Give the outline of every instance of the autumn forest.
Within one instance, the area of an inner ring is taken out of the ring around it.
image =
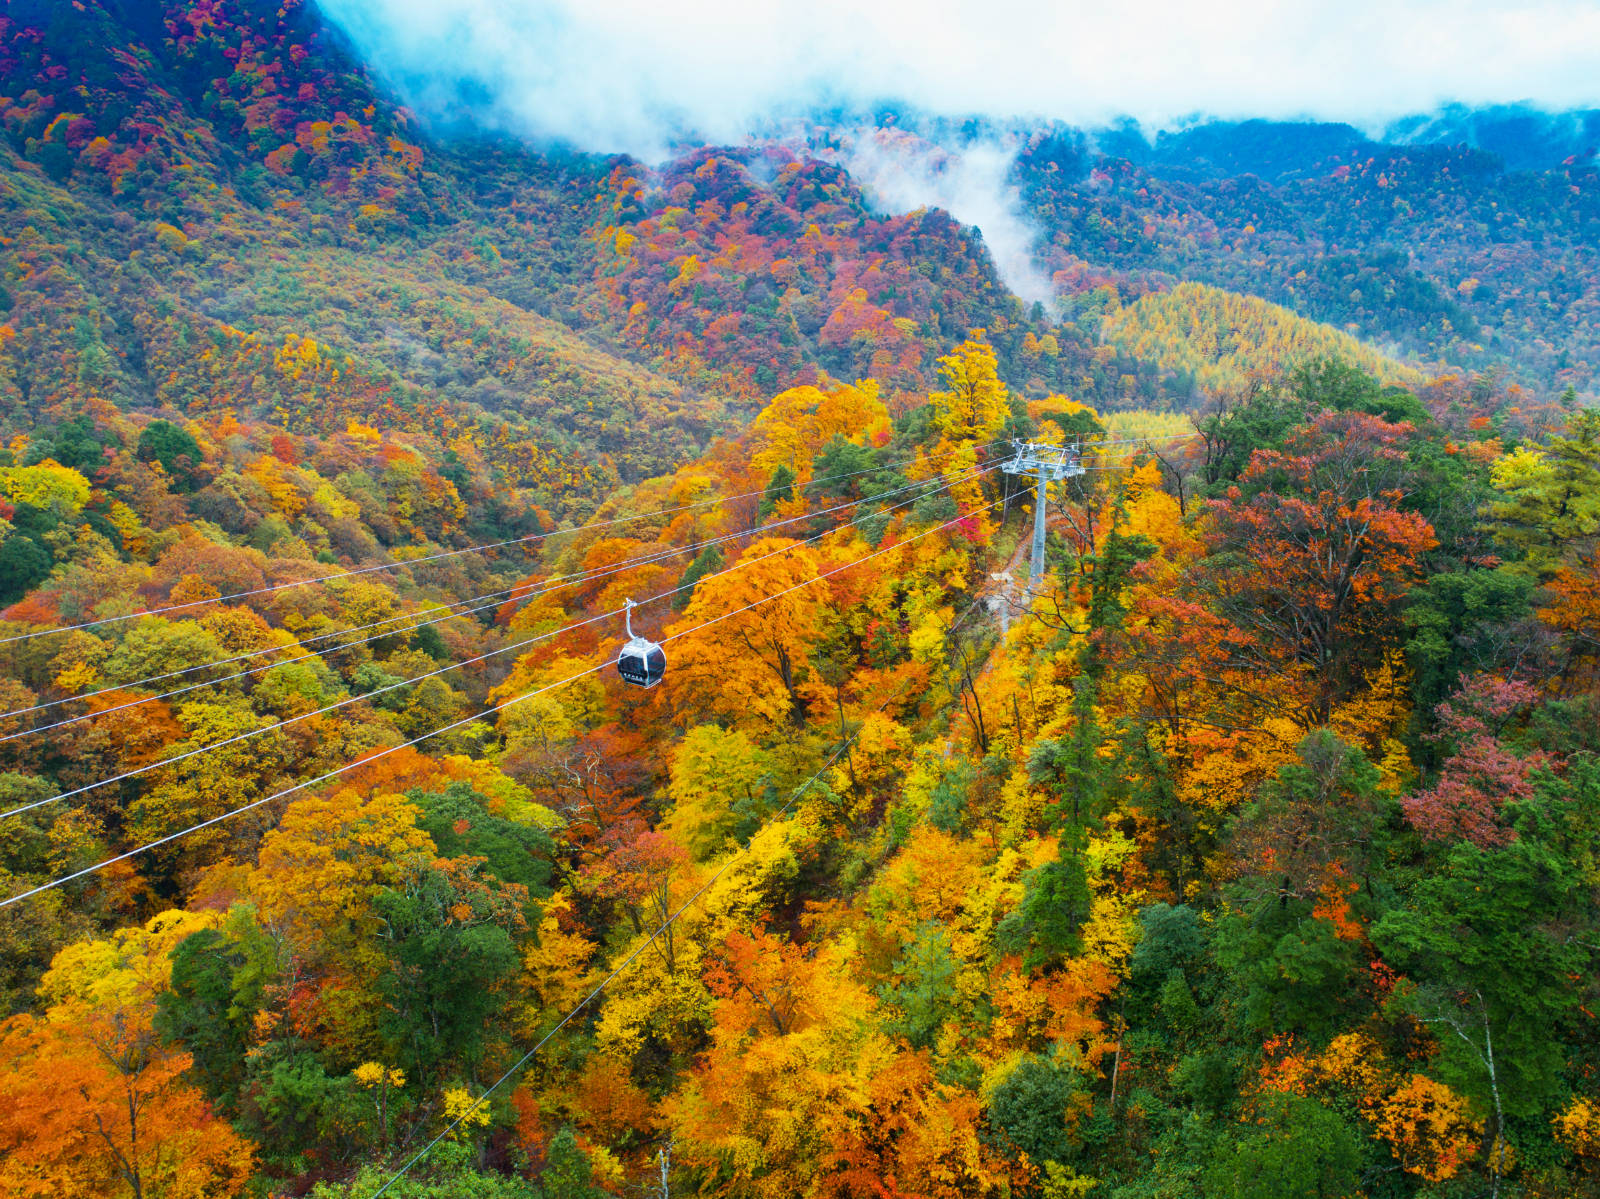
[[[949,128],[912,111],[636,161],[429,124],[316,6],[300,0],[0,0],[0,1197],[584,1199],[696,1195],[741,1199],[1547,1199],[1600,1194],[1600,185],[1594,149],[1476,126],[1380,141],[1345,126],[1223,122],[1162,136],[1044,124],[1000,131],[1049,302],[1019,299],[980,231],[935,206],[893,212],[848,167],[854,141],[909,163],[948,144]],[[666,654],[660,686],[630,687],[614,667],[629,627]],[[1016,443],[1074,467],[1043,492],[1044,560],[1031,560],[1037,494]]]

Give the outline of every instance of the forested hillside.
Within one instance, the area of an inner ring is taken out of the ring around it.
[[[1107,391],[1121,370],[1080,341],[1032,349],[1050,331],[1000,285],[981,243],[940,212],[888,219],[870,214],[847,176],[818,162],[709,154],[663,171],[573,155],[547,160],[510,144],[435,145],[345,53],[338,35],[303,5],[244,2],[149,5],[68,6],[13,0],[0,17],[4,94],[0,99],[0,221],[7,263],[0,285],[0,401],[10,428],[44,411],[72,416],[84,400],[271,419],[296,431],[334,431],[356,418],[481,447],[499,476],[557,509],[590,504],[611,485],[683,460],[747,418],[773,389],[830,372],[845,378],[874,371],[892,394],[927,386],[934,358],[973,326],[988,329],[1014,383]]]
[[[969,341],[943,365],[945,387],[894,420],[873,385],[782,392],[739,437],[600,513],[607,526],[543,540],[537,565],[459,557],[316,583],[302,516],[259,547],[196,518],[119,555],[91,527],[75,535],[74,562],[5,614],[4,986],[17,1015],[4,1026],[0,1182],[11,1193],[367,1194],[440,1132],[400,1194],[597,1195],[650,1185],[713,1194],[1278,1195],[1571,1194],[1587,1186],[1596,1137],[1591,1079],[1597,716],[1594,627],[1600,464],[1594,413],[1553,409],[1531,427],[1499,397],[1438,385],[1416,395],[1331,362],[1214,406],[1187,440],[1107,441],[1050,506],[1050,570],[1034,597],[993,579],[1029,518],[995,469],[993,438],[1008,431],[1104,436],[1092,408],[1008,398],[986,345]],[[262,444],[240,429],[215,444],[149,424],[150,474],[237,470],[280,504],[337,505],[342,481],[415,453],[373,429]],[[15,508],[68,521],[90,488],[71,467],[8,467]],[[661,689],[634,692],[611,672],[623,598],[671,662]],[[348,525],[375,518],[358,493]]]
[[[1008,291],[981,236],[938,208],[882,212],[835,145],[699,147],[659,166],[430,130],[312,7],[251,0],[8,0],[0,32],[0,1196],[238,1197],[568,1199],[632,1196],[1125,1199],[1543,1199],[1600,1193],[1600,865],[1600,418],[1590,396],[1593,163],[1545,161],[1559,137],[1529,134],[1516,161],[1425,144],[1431,128],[1505,145],[1504,125],[1448,115],[1377,144],[1342,126],[1217,125],[1162,139],[1053,130],[1026,140],[1016,174],[1058,289],[1056,311]],[[1084,469],[1049,489],[1044,561],[1028,561],[1035,493],[1010,460],[1021,437]],[[665,653],[660,686],[630,687],[615,667],[629,627]]]
[[[1386,383],[1417,385],[1424,376],[1376,353],[1353,338],[1261,300],[1187,281],[1163,292],[1144,295],[1134,303],[1107,313],[1102,326],[1104,338],[1131,357],[1151,361],[1178,381],[1183,393],[1227,390],[1246,378],[1284,375],[1307,362],[1333,358],[1361,367]]]
[[[1258,296],[1405,354],[1473,369],[1505,367],[1529,384],[1596,394],[1600,184],[1591,113],[1587,127],[1531,118],[1489,127],[1488,149],[1467,143],[1478,132],[1470,122],[1445,119],[1395,131],[1395,142],[1375,142],[1347,126],[1254,122],[1206,125],[1150,143],[1136,133],[1090,135],[1064,128],[1030,132],[1016,161],[1020,187],[1060,289],[1090,301],[1079,311],[1097,312],[1092,289],[1110,281],[1126,294],[1193,280]],[[1507,162],[1512,145],[1528,156]],[[1565,158],[1538,155],[1554,145]]]

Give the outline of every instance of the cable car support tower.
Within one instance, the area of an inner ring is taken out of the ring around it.
[[[1045,517],[1049,483],[1083,475],[1085,470],[1081,463],[1081,446],[1057,446],[1041,443],[1014,441],[1015,455],[1002,464],[1002,470],[1008,474],[1030,476],[1035,482],[1034,530],[1031,548],[1029,590],[1036,593],[1041,589],[1044,577]]]

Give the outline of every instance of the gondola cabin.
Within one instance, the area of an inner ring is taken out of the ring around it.
[[[631,610],[635,603],[630,598],[626,602],[625,617],[627,628],[628,640],[620,650],[616,663],[618,672],[623,681],[631,685],[646,688],[655,687],[664,677],[666,662],[664,652],[659,644],[634,634],[631,628]]]

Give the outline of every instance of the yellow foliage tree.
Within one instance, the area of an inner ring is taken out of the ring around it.
[[[672,629],[674,665],[667,684],[678,699],[742,725],[752,721],[772,727],[787,721],[797,726],[804,722],[805,708],[799,684],[809,665],[811,650],[823,631],[828,582],[808,583],[820,574],[816,556],[801,544],[776,538],[763,538],[750,545],[740,560],[748,565],[700,580],[681,622]]]
[[[672,760],[668,793],[675,805],[664,826],[701,860],[721,849],[743,810],[746,817],[759,813],[765,778],[772,768],[766,754],[743,730],[725,730],[716,725],[704,724],[691,729],[679,745]]]
[[[788,389],[776,395],[751,424],[752,470],[760,477],[768,476],[778,465],[789,465],[802,483],[809,478],[811,460],[835,435],[856,441],[889,429],[888,411],[879,398],[877,382],[869,379],[853,385],[836,385],[828,389],[807,385]]]
[[[431,838],[416,826],[418,810],[401,796],[382,793],[367,799],[348,789],[332,796],[311,796],[290,804],[277,828],[262,840],[259,864],[249,883],[265,921],[290,933],[292,943],[310,956],[331,961],[360,960],[360,948],[370,939],[361,933],[372,898],[400,877],[407,861],[435,853]]]
[[[25,503],[37,508],[56,507],[68,516],[76,515],[89,500],[91,488],[87,479],[77,471],[46,458],[35,466],[0,467],[0,492],[14,503]]]
[[[949,355],[939,358],[939,373],[945,388],[929,394],[935,428],[949,441],[987,443],[996,437],[1010,412],[1010,399],[1004,383],[999,379],[994,351],[986,342],[969,337]]]
[[[0,1193],[22,1196],[67,1195],[198,1199],[239,1194],[254,1172],[254,1148],[214,1114],[200,1092],[183,1081],[192,1059],[166,1042],[153,1028],[157,999],[170,984],[170,953],[185,937],[216,924],[216,914],[169,911],[105,939],[80,942],[59,952],[38,989],[47,1006],[42,1016],[20,1015],[0,1026]]]

